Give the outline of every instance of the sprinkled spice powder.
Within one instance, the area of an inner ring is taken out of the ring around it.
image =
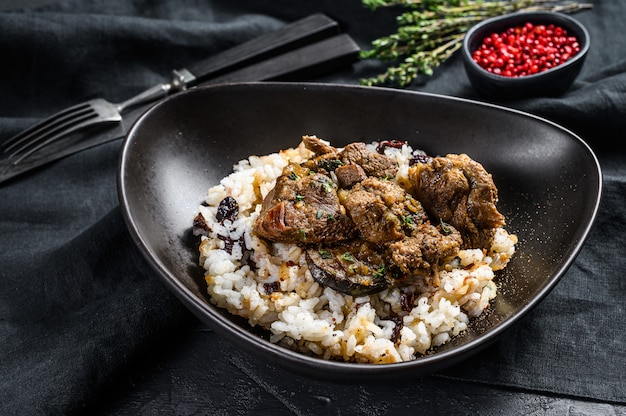
[[[578,39],[570,34],[563,28],[553,24],[545,25],[535,25],[531,23],[527,23],[522,26],[513,27],[499,33],[494,33],[485,37],[481,45],[472,54],[473,60],[484,69],[495,74],[508,77],[519,77],[534,74],[545,71],[566,62],[578,53],[581,49]]]

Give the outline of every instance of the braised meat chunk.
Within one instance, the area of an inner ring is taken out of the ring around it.
[[[352,239],[355,234],[354,225],[345,212],[344,208],[339,202],[336,190],[336,186],[328,176],[308,171],[298,166],[287,166],[281,176],[277,178],[275,186],[264,199],[261,212],[255,224],[255,230],[259,236],[275,242],[284,242],[314,244],[319,243],[333,243]]]
[[[498,192],[491,175],[486,171],[482,165],[464,154],[456,155],[450,154],[445,157],[435,157],[424,163],[416,163],[409,170],[409,178],[412,184],[411,192],[421,202],[428,213],[433,217],[450,224],[461,232],[466,247],[488,248],[494,229],[506,225],[503,215],[497,210]]]
[[[335,173],[337,177],[338,185],[341,188],[348,189],[367,178],[367,175],[361,166],[356,164],[348,164],[336,168]]]
[[[398,165],[395,160],[385,155],[369,150],[365,143],[356,142],[345,146],[340,153],[341,161],[345,164],[356,164],[361,166],[367,175],[380,178],[394,178],[398,170]]]
[[[418,225],[410,236],[401,240],[390,243],[387,247],[387,251],[394,264],[404,275],[420,275],[437,278],[439,264],[442,259],[456,255],[461,246],[462,240],[460,233],[452,228],[447,228],[444,232],[440,227],[436,227],[428,223],[424,223]]]
[[[305,147],[306,148],[311,151],[317,156],[318,156],[330,153],[337,153],[337,149],[318,138],[316,136],[304,135],[302,138],[302,142]]]
[[[381,243],[398,240],[406,236],[406,229],[410,233],[414,224],[418,224],[428,219],[420,203],[409,195],[404,189],[394,182],[383,180],[373,177],[368,177],[348,190],[339,190],[340,201],[344,206],[363,239],[375,243]]]

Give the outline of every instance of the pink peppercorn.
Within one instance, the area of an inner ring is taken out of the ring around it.
[[[485,37],[481,45],[472,53],[472,59],[480,66],[491,73],[508,77],[519,77],[539,73],[564,63],[577,54],[581,49],[577,38],[568,34],[566,30],[553,24],[543,25],[536,25],[528,22],[522,26],[513,27],[499,33],[493,33]]]

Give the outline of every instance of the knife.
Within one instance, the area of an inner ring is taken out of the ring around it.
[[[190,74],[200,74],[187,79],[187,85],[194,87],[223,83],[267,81],[288,81],[297,79],[304,80],[330,72],[356,61],[360,48],[348,34],[338,34],[338,23],[322,14],[316,14],[216,55],[206,60],[187,67]],[[85,149],[123,137],[138,118],[156,102],[152,102],[139,105],[125,113],[120,123],[113,125],[102,125],[72,134],[57,143],[53,143],[36,153],[16,164],[8,160],[0,160],[0,184],[51,162]]]

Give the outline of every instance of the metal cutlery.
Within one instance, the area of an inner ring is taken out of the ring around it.
[[[77,151],[123,136],[134,120],[155,102],[169,95],[177,93],[191,87],[217,83],[301,79],[353,62],[357,57],[359,49],[355,42],[346,34],[339,34],[339,24],[323,14],[315,14],[223,52],[203,61],[173,72],[169,82],[157,85],[134,97],[121,103],[112,103],[100,98],[94,99],[63,110],[2,143],[0,149],[4,156],[0,161],[0,182]]]

